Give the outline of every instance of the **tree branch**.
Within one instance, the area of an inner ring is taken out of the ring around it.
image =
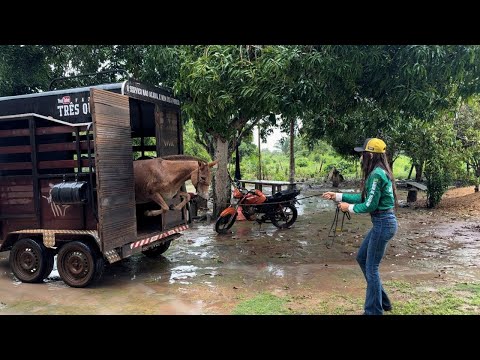
[[[243,137],[245,133],[249,133],[253,128],[261,119],[261,117],[257,118],[253,121],[247,126],[245,128],[245,126],[248,122],[248,120],[246,121],[245,122],[243,129],[239,129],[240,131],[236,141],[240,141],[242,137]]]
[[[208,146],[206,142],[202,139],[198,130],[196,128],[195,130],[196,135],[195,137],[196,141],[202,145],[205,149],[208,149]]]

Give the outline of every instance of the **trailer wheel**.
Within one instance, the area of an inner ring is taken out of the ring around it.
[[[98,280],[103,273],[104,265],[104,261],[103,257],[98,251],[87,244],[79,241],[73,241],[67,243],[61,247],[57,257],[57,266],[59,274],[63,281],[69,286],[78,288],[85,287]]]
[[[156,258],[168,250],[172,241],[173,240],[169,240],[153,248],[142,251],[142,253],[148,257],[152,258]]]
[[[45,277],[51,272],[50,263],[51,263],[53,269],[53,252],[49,251],[43,244],[29,238],[25,238],[16,242],[13,246],[10,252],[9,262],[14,274],[20,281],[28,283],[35,283],[42,282]]]

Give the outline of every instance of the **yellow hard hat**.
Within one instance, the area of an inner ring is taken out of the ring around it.
[[[376,153],[385,153],[386,149],[386,145],[384,141],[378,138],[366,138],[365,142],[363,147],[355,147],[354,150],[358,152],[362,152],[364,151]]]

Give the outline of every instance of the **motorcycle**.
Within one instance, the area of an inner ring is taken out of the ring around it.
[[[247,220],[254,221],[258,223],[271,223],[279,229],[288,228],[297,220],[298,212],[295,206],[296,198],[301,192],[296,188],[278,192],[270,196],[265,196],[259,189],[249,190],[242,188],[238,182],[234,182],[233,198],[238,201],[222,211],[215,224],[215,229],[218,234],[226,234],[235,222],[240,211]]]

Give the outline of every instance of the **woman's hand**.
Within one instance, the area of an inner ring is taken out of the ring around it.
[[[334,192],[326,192],[321,196],[324,198],[330,200],[335,200],[336,196],[336,193]]]
[[[342,212],[346,212],[350,211],[348,209],[350,204],[345,202],[340,202],[338,205],[338,209],[339,207]]]

